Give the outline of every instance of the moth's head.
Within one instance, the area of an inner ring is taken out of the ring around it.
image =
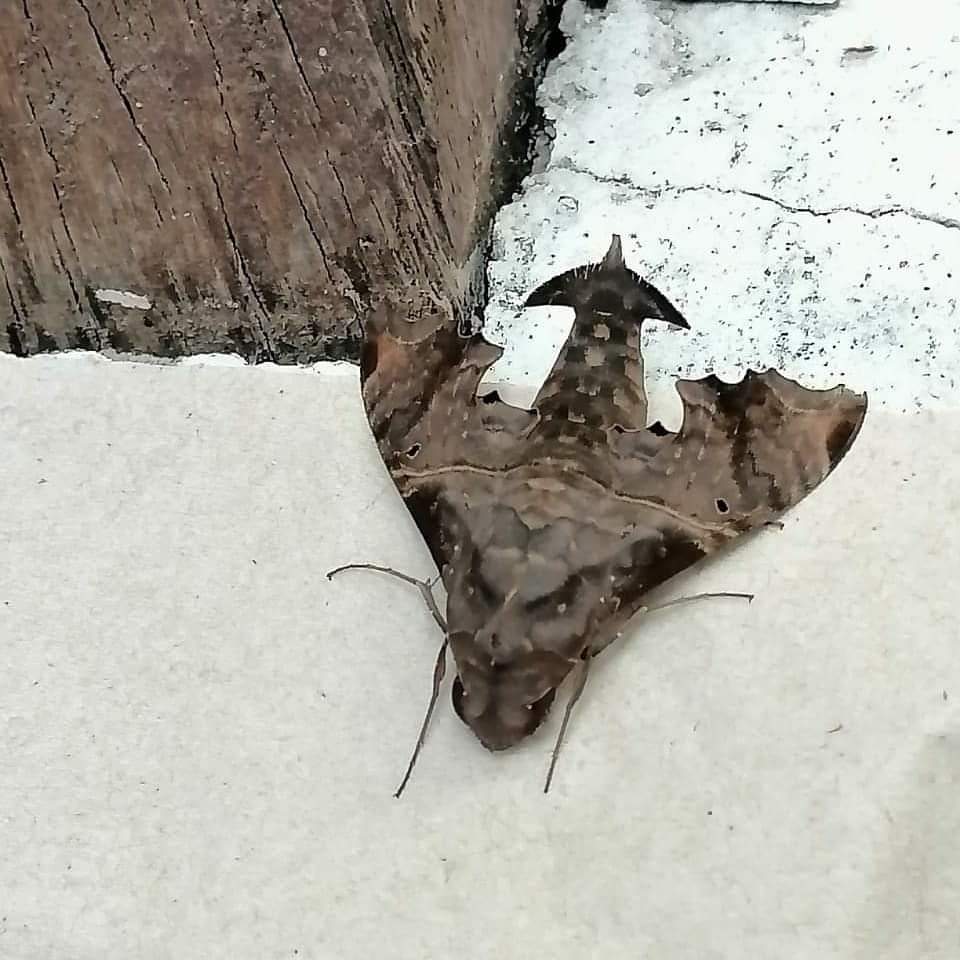
[[[458,715],[472,730],[485,747],[491,750],[502,750],[513,746],[534,732],[547,716],[559,685],[571,668],[571,663],[566,659],[548,651],[533,651],[500,663],[489,659],[481,661],[479,652],[466,635],[453,634],[450,641],[459,672],[453,686],[453,706]]]

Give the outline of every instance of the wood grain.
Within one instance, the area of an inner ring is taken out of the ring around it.
[[[358,356],[364,313],[426,297],[450,301],[459,315],[470,311],[482,261],[477,248],[506,177],[493,175],[508,148],[523,90],[542,55],[543,17],[558,5],[550,0],[472,0],[19,0],[0,12],[0,349],[22,355],[68,347],[174,356],[211,351],[238,352],[248,359],[287,362]],[[152,304],[148,310],[105,301],[97,290],[130,291]]]

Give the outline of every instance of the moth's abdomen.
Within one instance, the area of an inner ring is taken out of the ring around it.
[[[527,300],[527,306],[556,304],[574,307],[575,319],[571,331],[534,403],[542,419],[537,434],[544,439],[587,446],[606,445],[606,431],[615,425],[629,430],[645,426],[647,411],[640,346],[641,325],[645,319],[662,320],[684,328],[689,324],[661,293],[625,266],[618,236],[614,236],[610,249],[601,263],[563,273],[539,287]]]
[[[537,432],[543,438],[567,437],[587,445],[605,445],[606,430],[616,424],[627,427],[633,424],[643,424],[646,416],[646,403],[643,388],[643,365],[640,353],[640,326],[597,305],[586,316],[578,314],[574,326],[535,402],[542,421]]]

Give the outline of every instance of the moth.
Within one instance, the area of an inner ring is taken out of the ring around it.
[[[562,305],[574,308],[573,326],[530,410],[511,406],[493,392],[477,396],[482,376],[503,351],[479,334],[463,335],[442,308],[413,317],[392,315],[367,324],[361,364],[362,398],[380,453],[440,572],[448,601],[443,617],[427,584],[397,573],[420,588],[443,634],[429,707],[398,797],[418,755],[442,681],[448,645],[457,667],[451,695],[455,711],[488,750],[508,749],[533,733],[546,719],[561,684],[571,676],[573,688],[551,761],[548,786],[571,708],[583,689],[591,659],[619,636],[651,590],[752,530],[771,524],[822,482],[853,444],[867,411],[867,397],[840,386],[824,391],[807,389],[774,371],[750,372],[737,384],[711,377],[677,381],[684,417],[678,433],[649,423],[640,335],[644,321],[660,321],[687,330],[688,322],[662,293],[625,266],[620,238],[615,235],[602,261],[554,276],[531,293],[524,306]]]

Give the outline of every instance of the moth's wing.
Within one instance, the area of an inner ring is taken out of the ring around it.
[[[726,540],[776,519],[820,484],[839,463],[857,436],[867,409],[867,397],[839,386],[829,390],[808,390],[771,369],[761,374],[750,370],[742,381],[730,385],[713,376],[694,381],[677,381],[684,411],[682,427],[675,435],[657,428],[627,432],[612,431],[610,438],[618,492],[645,508],[661,513],[665,525],[675,532],[685,532],[708,552]]]
[[[448,476],[471,469],[488,472],[514,466],[523,455],[523,440],[537,421],[537,413],[507,404],[493,393],[477,398],[477,388],[485,371],[503,351],[480,336],[463,337],[449,324],[437,324],[433,328],[413,329],[406,335],[386,330],[368,332],[362,366],[363,394],[368,417],[382,457],[440,568],[448,561],[456,539],[449,511],[440,509]]]
[[[659,427],[629,432],[612,431],[610,439],[615,480],[608,507],[620,511],[625,532],[622,552],[610,568],[605,611],[588,648],[595,654],[615,638],[644,602],[646,593],[741,535],[776,519],[819,485],[835,468],[855,440],[867,410],[867,397],[840,386],[826,391],[805,389],[770,369],[764,373],[749,372],[740,383],[727,384],[712,376],[701,380],[677,382],[685,411],[681,431],[672,434]]]
[[[495,468],[508,464],[521,436],[537,420],[534,412],[510,406],[494,394],[478,399],[476,390],[485,372],[502,353],[502,349],[486,341],[481,334],[465,338],[447,325],[412,340],[385,331],[369,336],[365,344],[362,371],[364,400],[369,422],[388,468],[423,471],[463,464]]]
[[[689,324],[664,295],[625,266],[619,237],[615,235],[602,262],[568,271],[544,283],[527,298],[525,306],[562,305],[574,307],[575,320],[549,375],[533,403],[541,418],[533,438],[577,437],[577,443],[589,442],[591,438],[601,439],[603,431],[615,425],[628,429],[646,426],[647,408],[640,343],[641,326],[645,319],[661,320],[686,329]]]

